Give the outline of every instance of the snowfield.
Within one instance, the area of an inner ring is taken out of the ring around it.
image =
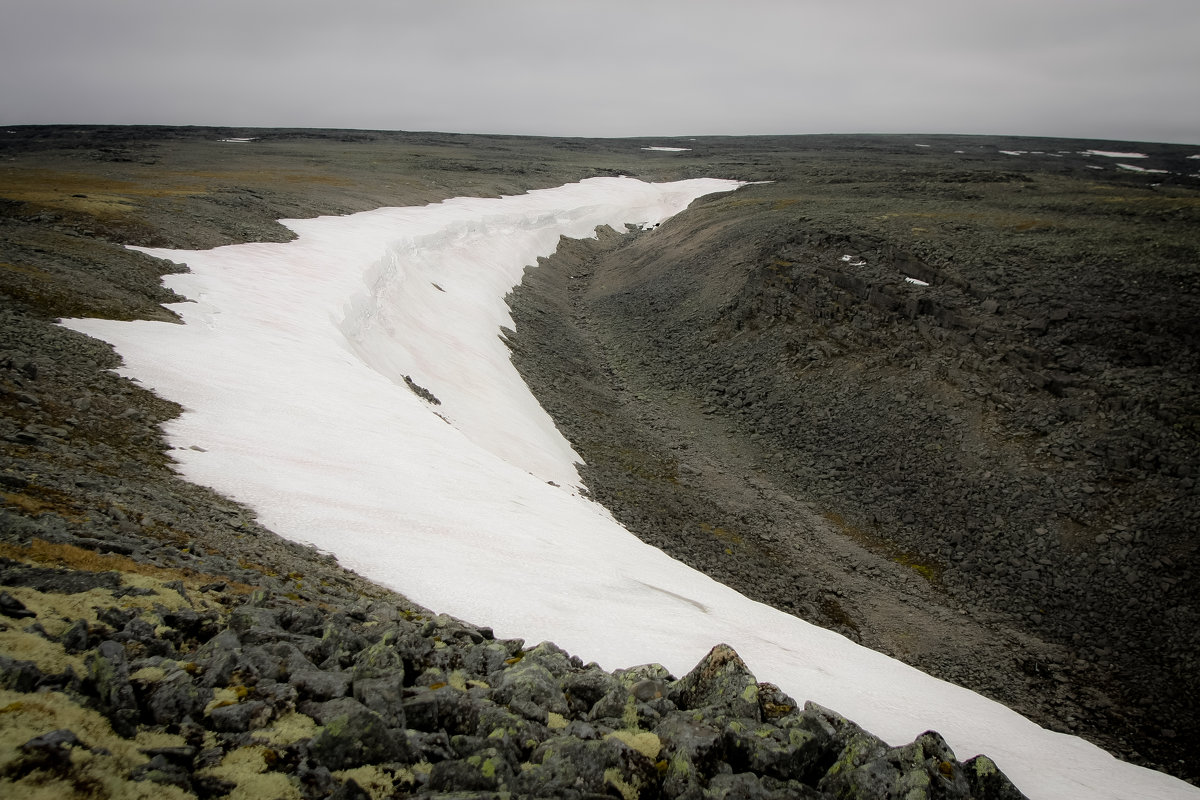
[[[773,681],[798,700],[813,700],[840,712],[894,744],[907,743],[929,728],[941,732],[961,760],[986,752],[1030,798],[1198,798],[1200,791],[1168,776],[1123,763],[1081,739],[1044,730],[1007,708],[744,597],[641,542],[580,493],[575,454],[522,383],[498,334],[512,323],[503,298],[529,265],[555,250],[560,236],[589,237],[599,225],[652,225],[680,212],[698,196],[737,189],[732,181],[696,180],[653,185],[626,178],[603,178],[503,199],[460,198],[424,207],[388,208],[348,216],[285,221],[299,236],[290,243],[256,243],[199,251],[145,250],[152,255],[187,264],[191,272],[166,276],[166,284],[192,301],[171,305],[186,324],[69,319],[64,325],[111,342],[124,358],[123,373],[185,407],[183,416],[164,425],[181,474],[253,507],[263,524],[280,534],[335,554],[343,564],[435,610],[493,627],[498,636],[553,641],[582,658],[613,668],[657,661],[682,676],[718,641],[732,644],[761,681]],[[433,405],[411,390],[406,378],[441,401]]]

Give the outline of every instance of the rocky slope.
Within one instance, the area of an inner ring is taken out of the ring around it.
[[[917,160],[897,147],[867,160],[836,153],[778,174],[775,182],[706,201],[652,233],[573,244],[528,274],[511,301],[515,314],[514,359],[582,456],[589,489],[639,536],[763,602],[814,620],[940,676],[994,697],[1054,729],[1080,733],[1127,758],[1196,777],[1198,584],[1196,578],[1198,366],[1200,232],[1196,178],[1108,170],[1102,178],[1085,143],[1045,142],[1025,149],[1059,150],[1059,158],[960,155],[952,171],[941,156]]]
[[[157,425],[179,410],[109,371],[118,361],[107,347],[50,323],[59,316],[168,317],[158,277],[165,265],[123,248],[123,244],[195,247],[289,236],[272,220],[477,194],[511,193],[607,173],[659,179],[704,175],[778,181],[735,205],[705,204],[679,228],[563,254],[591,264],[621,251],[599,284],[577,269],[542,272],[574,292],[604,299],[577,304],[547,290],[541,310],[570,307],[584,351],[546,350],[535,359],[551,372],[540,384],[609,388],[628,413],[615,419],[587,456],[589,486],[643,535],[736,585],[757,573],[756,595],[966,682],[981,673],[1034,713],[1059,697],[1090,714],[1095,702],[1008,686],[1096,683],[1119,723],[1139,707],[1096,677],[1136,661],[1116,648],[1102,654],[1054,640],[1027,613],[991,619],[1025,589],[982,568],[1011,560],[965,548],[954,573],[940,567],[942,534],[906,556],[899,531],[921,532],[932,487],[908,501],[848,475],[885,460],[893,438],[866,449],[857,425],[809,429],[824,395],[782,415],[764,414],[766,363],[796,356],[796,338],[762,332],[807,326],[801,307],[826,314],[813,291],[791,293],[785,322],[767,253],[801,264],[788,235],[812,234],[795,213],[858,220],[882,188],[845,192],[850,166],[878,175],[914,160],[906,141],[830,139],[704,140],[684,159],[639,150],[650,142],[560,141],[359,132],[24,128],[0,138],[0,478],[2,736],[8,744],[0,778],[9,793],[337,796],[521,792],[726,797],[846,795],[856,780],[948,796],[1007,797],[1013,792],[982,759],[961,766],[934,736],[892,751],[825,709],[802,709],[749,677],[734,655],[720,650],[679,681],[652,667],[611,676],[553,649],[492,640],[486,630],[429,613],[260,528],[247,510],[175,477]],[[1136,466],[1157,482],[1166,519],[1183,505],[1188,456],[1154,426],[1143,428],[1165,457]],[[1109,540],[1129,546],[1129,566],[1151,570],[1134,551],[1169,558],[1176,578],[1191,568],[1190,551],[1167,551],[1119,520]],[[668,236],[676,257],[714,277],[663,290],[654,268],[655,236]],[[1150,642],[1178,631],[1179,672],[1190,675],[1187,594],[1148,627]],[[1167,739],[1138,730],[1106,741],[1105,717],[1079,727],[1118,750],[1133,741],[1146,760],[1187,772],[1156,748]],[[1154,203],[1134,175],[1121,184],[1138,199],[1113,208],[1187,218],[1195,205]],[[912,634],[963,618],[959,647],[935,646]],[[1134,364],[1121,385],[1157,380],[1186,400],[1176,369],[1142,372]],[[1189,240],[1155,231],[1150,242],[1172,247],[1176,274],[1186,277]],[[1013,671],[1005,641],[1054,657]],[[863,391],[811,358],[839,397]],[[850,340],[822,321],[813,353]],[[914,449],[937,440],[925,424],[910,432]],[[923,383],[909,376],[911,402],[930,404]],[[996,395],[1010,405],[1029,394],[1020,383]],[[936,325],[921,356],[940,364]],[[911,257],[939,270],[936,259],[909,246]],[[1187,710],[1187,686],[1165,696]],[[897,330],[927,320],[894,314]],[[857,252],[874,268],[879,256],[864,244]],[[749,566],[750,572],[721,572],[721,561]],[[1187,286],[1172,292],[1187,318]],[[879,530],[859,513],[878,506]],[[1045,319],[1046,336],[1072,318]],[[832,455],[810,452],[818,433]],[[809,557],[817,545],[832,554],[822,562]],[[258,136],[256,143],[218,142],[236,136]],[[868,609],[862,587],[878,587]],[[987,538],[1008,554],[1007,537]]]

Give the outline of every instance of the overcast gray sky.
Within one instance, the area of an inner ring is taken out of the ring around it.
[[[328,0],[0,0],[0,124],[52,123],[189,124],[367,128],[594,136],[856,132],[989,133],[1200,143],[1200,0],[736,0],[661,0],[586,2],[567,0]]]

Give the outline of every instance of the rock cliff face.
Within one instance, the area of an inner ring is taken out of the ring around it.
[[[43,128],[0,139],[5,172],[0,191],[0,701],[5,743],[0,783],[19,795],[47,789],[68,795],[281,796],[497,795],[725,797],[1018,796],[986,757],[960,764],[935,734],[893,749],[824,708],[802,707],[751,677],[734,653],[720,648],[680,679],[653,665],[610,675],[552,647],[494,640],[487,630],[434,615],[261,528],[246,509],[175,477],[157,426],[179,410],[108,371],[119,363],[107,347],[50,323],[59,316],[167,317],[157,263],[122,244],[198,247],[287,236],[273,219],[550,186],[598,174],[775,180],[699,207],[655,232],[567,245],[514,296],[517,360],[586,459],[588,487],[639,535],[750,594],[1010,703],[1024,713],[1180,775],[1194,774],[1195,657],[1194,440],[1196,188],[1183,179],[1152,189],[1143,175],[1095,177],[1079,163],[1000,170],[983,140],[976,155],[914,156],[906,139],[702,139],[685,159],[639,151],[639,142],[552,142],[511,138],[322,131],[262,132],[254,150],[215,142],[246,131]]]

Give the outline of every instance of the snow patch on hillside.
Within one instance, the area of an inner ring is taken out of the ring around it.
[[[342,563],[430,608],[494,628],[498,636],[553,641],[582,657],[612,668],[657,661],[681,676],[718,641],[732,644],[760,679],[776,683],[799,701],[810,699],[837,710],[894,744],[908,742],[929,728],[941,732],[961,759],[987,752],[1031,799],[1197,798],[1200,792],[1173,778],[1123,763],[1078,738],[1044,730],[996,702],[947,683],[743,596],[641,542],[580,492],[576,455],[517,376],[499,334],[513,323],[503,298],[538,257],[553,253],[561,236],[587,237],[600,225],[648,227],[665,220],[702,195],[735,189],[733,181],[696,180],[654,185],[624,178],[602,178],[503,199],[460,198],[420,208],[388,208],[349,216],[284,221],[298,236],[293,242],[244,244],[203,251],[144,249],[148,254],[188,264],[190,271],[163,281],[190,301],[170,305],[186,324],[69,319],[64,325],[112,342],[125,360],[121,371],[187,409],[164,427],[182,475],[253,507],[267,528],[337,555]]]

